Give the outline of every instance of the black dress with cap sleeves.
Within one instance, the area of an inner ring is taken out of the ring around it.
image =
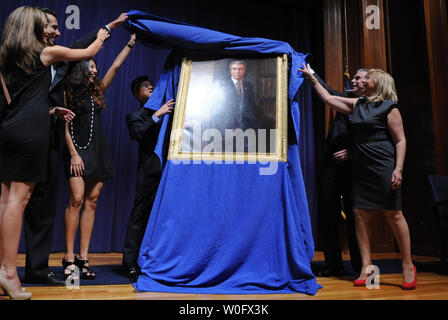
[[[7,86],[11,99],[11,104],[2,106],[2,117],[0,125],[0,181],[5,182],[13,181],[22,182],[45,182],[47,174],[48,151],[49,147],[51,118],[49,114],[49,90],[51,82],[51,75],[50,68],[43,65],[38,54],[34,58],[34,65],[32,72],[28,74],[19,68],[15,71],[11,81]]]
[[[82,159],[84,164],[84,169],[83,176],[101,179],[106,179],[114,177],[114,167],[109,146],[106,137],[101,120],[101,115],[102,111],[94,101],[92,97],[88,94],[79,107],[72,110],[76,115],[69,128],[69,132],[71,136],[77,152]],[[73,177],[70,173],[71,156],[66,145],[64,151],[64,169],[66,177]]]
[[[388,128],[388,114],[395,108],[399,107],[394,101],[371,102],[364,98],[360,98],[356,104],[353,113],[351,126],[353,135],[352,160],[352,168],[353,172],[352,177],[353,207],[360,209],[385,210],[402,210],[401,189],[401,185],[397,190],[392,190],[391,185],[392,173],[396,166],[396,147]]]

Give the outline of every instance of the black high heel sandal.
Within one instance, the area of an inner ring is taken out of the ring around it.
[[[80,270],[81,272],[81,279],[88,280],[92,280],[96,278],[96,276],[91,267],[86,265],[90,262],[87,260],[83,260],[79,259],[76,255],[74,263]],[[83,270],[88,270],[86,271]]]
[[[67,268],[73,265],[75,265],[76,266],[74,262],[66,261],[64,256],[62,261],[62,265],[64,270],[64,278],[67,279],[67,278],[71,277],[77,273],[75,271],[76,269]],[[70,273],[66,273],[66,271],[70,271]]]

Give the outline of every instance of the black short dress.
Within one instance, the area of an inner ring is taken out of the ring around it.
[[[401,193],[401,185],[397,190],[392,190],[391,185],[392,173],[396,166],[396,151],[395,144],[389,131],[387,121],[388,115],[394,107],[398,107],[396,103],[392,101],[371,102],[364,98],[360,98],[356,104],[353,112],[352,119],[353,147],[352,148],[352,181],[353,207],[360,209],[385,210],[402,210]]]
[[[51,75],[50,68],[43,65],[38,54],[34,59],[34,67],[30,75],[17,68],[12,81],[7,87],[12,100],[10,106],[6,105],[4,97],[2,103],[2,111],[0,127],[0,181],[5,182],[15,181],[20,182],[45,182],[47,175],[47,163],[50,135],[51,118],[49,114],[49,90],[51,82]],[[3,91],[1,85],[0,90]]]
[[[101,121],[101,110],[89,94],[77,109],[72,109],[76,116],[73,121],[69,124],[69,132],[76,149],[84,164],[84,168],[83,176],[100,179],[106,179],[114,177],[114,167],[108,143],[103,128]],[[66,144],[64,150],[64,170],[67,178],[72,177],[70,173],[71,157]]]

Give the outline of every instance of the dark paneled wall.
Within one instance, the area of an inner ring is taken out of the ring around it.
[[[435,172],[434,137],[428,63],[428,56],[423,1],[409,1],[405,4],[395,1],[389,1],[390,31],[390,50],[392,66],[392,74],[396,82],[399,99],[400,110],[402,114],[407,141],[407,151],[404,171],[403,194],[404,213],[407,219],[410,228],[413,252],[423,254],[434,254],[434,247],[436,243],[434,237],[429,185],[427,179],[427,175]]]

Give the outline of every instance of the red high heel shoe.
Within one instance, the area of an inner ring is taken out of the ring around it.
[[[417,271],[415,265],[414,268],[414,281],[412,282],[403,282],[402,287],[403,290],[414,290],[416,288],[417,278]]]
[[[356,279],[355,281],[354,279],[354,283],[353,281],[355,287],[359,287],[367,285],[366,284],[367,279],[362,280]]]
[[[357,279],[353,281],[354,286],[357,287],[366,286],[367,279],[361,280]],[[374,270],[372,270],[369,276],[373,274],[374,274]]]

